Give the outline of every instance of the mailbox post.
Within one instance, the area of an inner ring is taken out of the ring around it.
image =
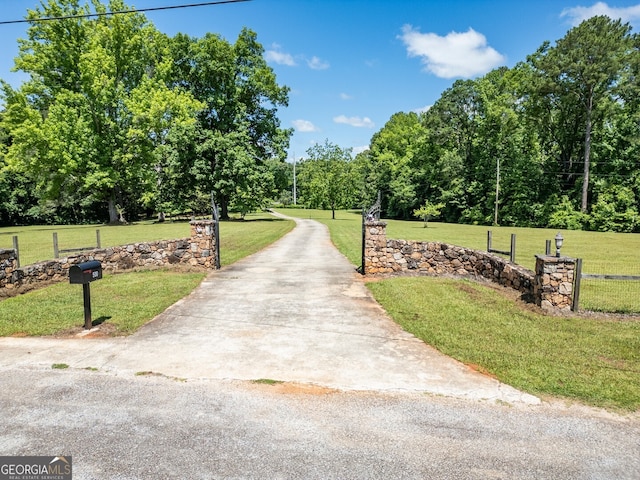
[[[69,268],[69,280],[70,284],[83,284],[84,317],[85,320],[84,329],[91,329],[92,325],[91,310],[90,283],[94,281],[102,278],[102,266],[100,262],[95,260],[74,265]]]

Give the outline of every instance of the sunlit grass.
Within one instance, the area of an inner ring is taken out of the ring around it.
[[[535,255],[545,253],[545,240],[552,240],[559,231],[548,229],[476,226],[430,222],[428,227],[424,229],[422,221],[383,220],[387,223],[387,238],[421,241],[436,241],[483,251],[487,249],[487,231],[492,230],[492,248],[502,250],[509,250],[512,233],[516,234],[516,263],[533,271],[535,267]],[[564,242],[562,255],[583,259],[583,273],[629,275],[640,276],[640,234],[570,231],[562,231]],[[582,309],[625,313],[640,312],[640,281],[584,280],[579,302]],[[296,209],[281,209],[281,213],[320,221],[329,227],[332,240],[338,249],[357,267],[361,264],[361,240],[362,236],[361,213],[352,211],[337,211],[335,220],[331,219],[331,211]]]
[[[594,318],[548,316],[526,310],[494,289],[468,281],[424,277],[420,278],[394,278],[368,284],[372,292],[385,309],[403,328],[444,353],[485,372],[512,386],[536,395],[549,395],[578,400],[591,405],[629,410],[640,410],[640,319],[606,320]]]
[[[134,331],[193,290],[204,279],[205,273],[185,273],[178,270],[163,269],[114,275],[105,274],[104,279],[91,283],[92,320],[99,323],[105,321],[115,327],[115,334],[128,334]],[[64,282],[18,296],[0,301],[0,336],[15,335],[52,335],[84,324],[84,317],[82,287]],[[294,227],[294,222],[274,218],[269,215],[251,215],[244,221],[221,222],[221,265],[227,265],[256,252],[278,239]],[[134,243],[142,239],[133,240],[131,235],[138,231],[148,241],[150,237],[167,235],[167,239],[189,236],[189,224],[173,224],[167,229],[164,224],[146,224],[137,226],[109,227],[122,230],[113,235],[114,241]],[[71,234],[75,230],[69,226],[68,230]],[[74,227],[82,231],[86,227]]]
[[[93,322],[100,323],[106,321],[115,326],[118,334],[127,334],[132,332],[193,290],[204,279],[205,273],[181,273],[170,270],[154,270],[112,275],[105,275],[101,280],[90,283],[92,316]],[[0,304],[0,336],[17,335],[51,335],[84,324],[83,289],[81,285],[74,285],[63,282],[19,296],[3,300]]]

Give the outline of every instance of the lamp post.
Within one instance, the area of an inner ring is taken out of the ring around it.
[[[556,257],[560,257],[560,250],[563,244],[564,239],[560,232],[559,231],[555,237],[556,255]]]

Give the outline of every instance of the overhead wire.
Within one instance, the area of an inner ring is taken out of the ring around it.
[[[100,12],[84,14],[70,15],[51,17],[46,17],[27,19],[4,21],[0,21],[0,25],[37,22],[56,21],[68,19],[99,17],[113,15],[137,13],[155,11],[198,7],[214,5],[238,3],[253,1],[251,0],[217,0],[207,2],[187,4],[174,5],[158,7],[138,8],[134,8],[130,10],[126,10],[107,12]]]

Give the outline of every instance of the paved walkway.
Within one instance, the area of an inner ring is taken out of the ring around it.
[[[297,227],[282,239],[264,250],[233,265],[211,273],[193,293],[171,307],[133,335],[125,338],[92,339],[0,338],[0,366],[51,368],[52,363],[65,363],[74,368],[91,367],[121,375],[148,372],[188,379],[270,379],[349,390],[428,392],[432,394],[477,399],[490,399],[513,403],[539,403],[538,399],[476,372],[436,351],[397,326],[373,299],[353,266],[332,246],[326,226],[311,220],[297,220]]]

